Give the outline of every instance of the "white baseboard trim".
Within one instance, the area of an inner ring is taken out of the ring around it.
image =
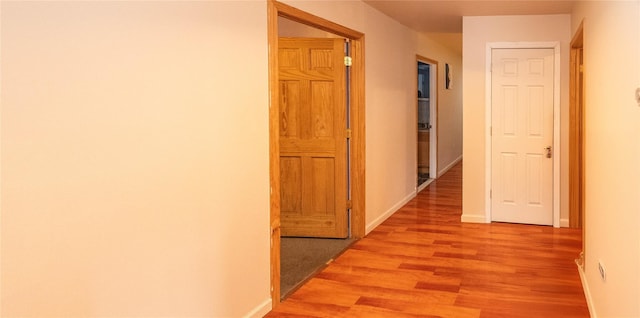
[[[272,310],[272,302],[271,298],[269,298],[261,304],[256,307],[244,316],[246,318],[259,318],[263,317]]]
[[[485,215],[467,215],[463,214],[461,217],[461,222],[466,223],[491,223],[487,220]]]
[[[560,227],[566,228],[570,226],[570,224],[569,219],[560,219]]]
[[[582,269],[579,265],[576,264],[579,273],[583,288],[583,290],[588,307],[589,312],[591,318],[597,318],[597,315],[593,306],[593,302],[589,288],[584,271]]]
[[[416,196],[416,192],[413,192],[408,195],[377,218],[367,225],[365,231],[365,235],[370,233],[374,229],[407,203]]]
[[[459,157],[442,169],[437,173],[437,178],[439,178],[454,166],[459,163],[462,159],[462,155],[459,156]]]

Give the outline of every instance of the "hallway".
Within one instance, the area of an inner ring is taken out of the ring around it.
[[[365,237],[355,244],[265,317],[516,317],[590,317],[575,261],[581,249],[581,231],[576,229],[498,223],[488,224],[460,223],[462,195],[462,164],[458,164],[447,173],[432,183],[412,200]]]

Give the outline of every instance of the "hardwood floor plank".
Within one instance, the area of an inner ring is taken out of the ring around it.
[[[403,313],[383,308],[372,305],[370,306],[366,304],[364,305],[354,305],[343,317],[355,317],[378,318],[434,318],[438,317],[430,316],[418,315]]]
[[[331,276],[319,276],[326,274],[338,274],[349,275],[369,279],[372,277],[393,277],[394,282],[387,285],[400,286],[407,286],[411,287],[417,281],[429,281],[433,279],[433,273],[424,271],[416,271],[397,269],[384,269],[365,267],[346,266],[341,264],[332,264],[334,265],[328,268],[317,276],[319,278],[327,278]],[[374,284],[383,288],[384,283],[372,282],[367,281],[368,284]]]
[[[417,315],[421,317],[442,317],[446,316],[464,318],[475,318],[480,316],[480,310],[476,309],[443,305],[426,305],[418,303],[398,300],[393,300],[368,297],[363,297],[355,304],[379,308],[383,308],[391,311]]]
[[[575,262],[582,247],[581,230],[505,223],[479,224],[461,223],[461,163],[433,183],[365,237],[351,247],[265,317],[455,317],[469,318],[570,317],[590,317]]]
[[[345,300],[337,299],[346,294],[350,301],[352,296],[363,297],[372,297],[377,298],[402,300],[412,302],[418,302],[424,305],[433,305],[438,304],[453,305],[456,299],[456,295],[452,293],[437,291],[432,291],[413,289],[413,287],[406,289],[401,289],[376,286],[372,284],[368,285],[359,285],[319,278],[315,278],[293,294],[287,301],[291,299],[298,302],[321,303],[328,301],[331,303],[344,304]],[[276,310],[280,311],[280,305]],[[329,301],[333,298],[333,302]]]

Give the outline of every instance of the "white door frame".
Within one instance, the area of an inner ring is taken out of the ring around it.
[[[437,142],[438,140],[438,89],[438,77],[439,67],[438,63],[422,61],[422,62],[430,65],[430,98],[429,107],[431,127],[430,130],[430,143],[429,156],[430,162],[429,171],[430,179],[435,179],[438,177],[437,173],[438,169],[437,168],[438,156],[437,152],[438,146]]]
[[[491,222],[491,209],[492,165],[492,158],[491,154],[492,144],[491,128],[492,118],[492,76],[491,72],[492,64],[492,49],[554,49],[554,54],[553,115],[553,182],[553,227],[560,227],[560,73],[561,69],[560,56],[560,42],[555,41],[553,42],[488,42],[486,46],[485,97],[485,142],[485,218],[487,223]]]

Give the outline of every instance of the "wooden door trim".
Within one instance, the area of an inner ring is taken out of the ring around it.
[[[362,238],[365,234],[365,137],[364,34],[274,0],[268,0],[267,4],[268,56],[269,109],[270,207],[270,230],[271,250],[270,254],[271,270],[271,290],[272,308],[280,303],[280,184],[279,139],[278,44],[278,16],[285,17],[291,20],[348,38],[351,43],[352,64],[350,81],[351,97],[351,121],[350,125],[352,130],[350,171],[351,177],[351,199],[352,203],[350,227],[352,238]]]
[[[584,133],[586,124],[584,115],[585,97],[585,90],[584,65],[582,71],[577,63],[579,59],[578,54],[583,53],[583,22],[581,22],[571,41],[570,62],[570,98],[569,139],[570,143],[569,150],[569,226],[575,228],[581,228],[582,236],[582,251],[578,259],[578,264],[582,267],[584,263],[586,218],[585,211],[585,144],[585,138]],[[579,72],[583,71],[581,83]]]
[[[438,179],[438,167],[437,169],[438,158],[439,150],[438,152],[439,142],[439,96],[436,96],[435,101],[435,145],[436,150],[435,155],[435,159],[436,165],[434,169],[436,173],[432,176],[430,174],[430,178],[434,179]],[[421,62],[436,65],[436,71],[440,73],[440,68],[438,60],[431,59],[418,54],[416,54],[416,63]],[[440,87],[439,74],[436,74],[435,89],[436,95],[439,95]],[[415,112],[417,117],[418,111],[418,103],[416,100]],[[418,128],[416,124],[416,137],[418,134]],[[417,80],[416,81],[416,87],[413,91],[417,92]],[[416,74],[413,78],[417,79],[417,69],[416,67]],[[416,153],[416,160],[418,160],[418,153]],[[429,155],[432,156],[431,152]],[[416,167],[417,170],[417,164]]]
[[[581,226],[581,220],[583,193],[582,187],[583,183],[582,179],[584,172],[584,155],[583,150],[584,144],[583,127],[584,121],[582,105],[580,102],[584,95],[578,96],[580,90],[579,83],[579,65],[577,65],[579,59],[578,54],[583,47],[583,24],[581,23],[576,32],[571,42],[570,63],[570,107],[569,130],[570,134],[569,165],[570,169],[569,178],[569,215],[570,227],[576,228]]]
[[[560,52],[560,43],[556,41],[551,42],[491,42],[486,44],[485,65],[485,195],[485,222],[490,224],[492,219],[491,214],[492,209],[491,202],[491,194],[492,158],[491,154],[492,144],[491,125],[492,121],[492,102],[491,98],[492,82],[491,66],[492,62],[492,49],[516,49],[520,48],[539,49],[554,49],[554,77],[553,82],[554,94],[553,99],[554,103],[553,108],[554,119],[553,130],[553,188],[553,204],[552,208],[553,214],[553,227],[560,227],[560,116],[560,65],[561,61]]]

